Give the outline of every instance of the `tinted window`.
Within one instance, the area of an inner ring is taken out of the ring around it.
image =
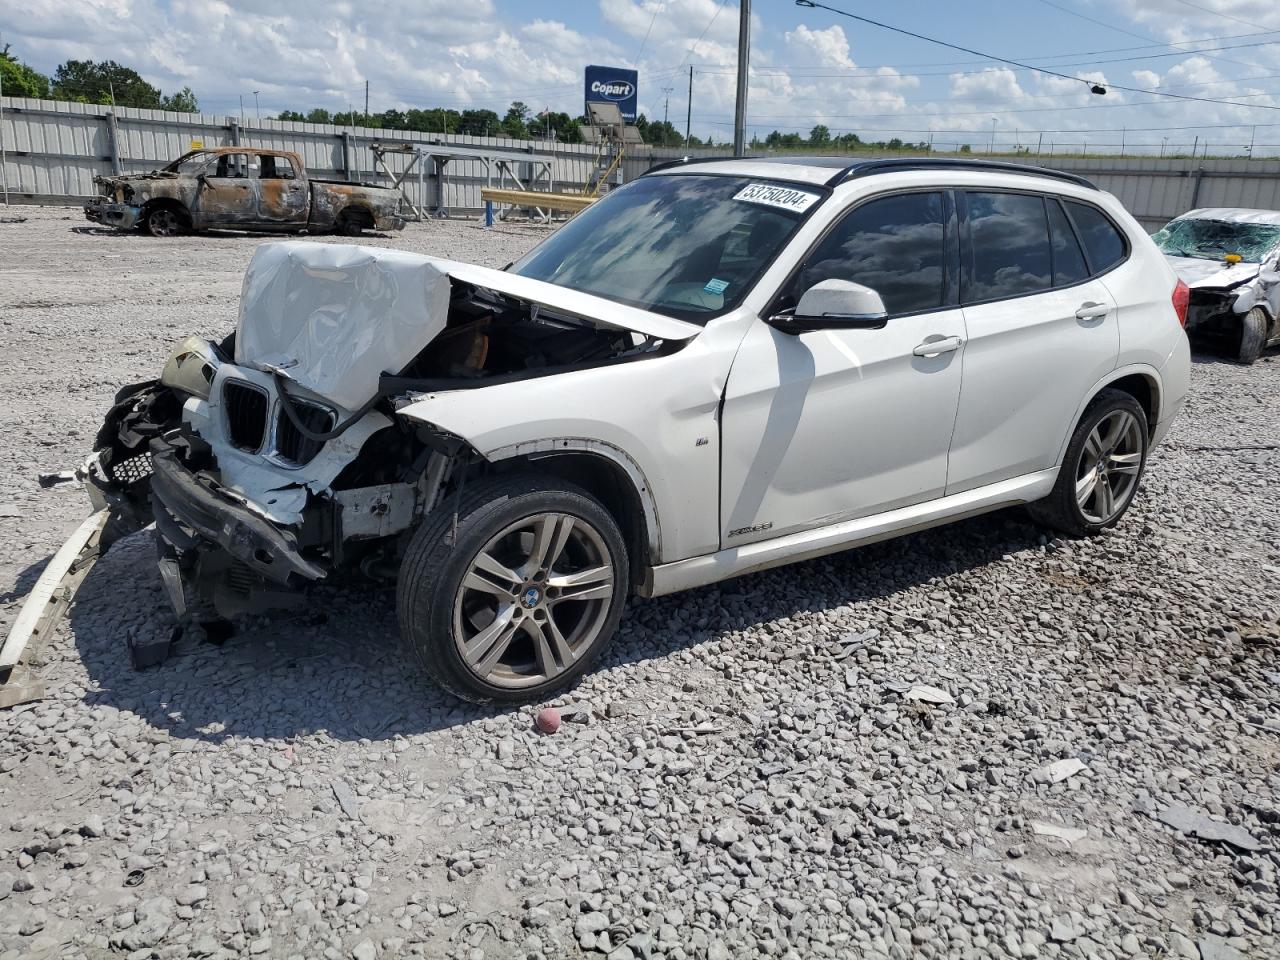
[[[968,216],[972,253],[971,268],[966,279],[964,296],[965,302],[977,302],[1020,295],[1050,289],[1052,279],[1049,242],[1044,200],[1038,196],[997,193],[967,193]]]
[[[1069,285],[1086,279],[1089,273],[1086,263],[1073,230],[1058,202],[1049,198],[1047,202],[1053,253],[1053,278],[1054,286]]]
[[[874,200],[854,209],[824,238],[803,264],[794,292],[796,298],[816,283],[832,278],[852,281],[875,289],[880,295],[890,316],[940,307],[944,302],[945,264],[944,202],[941,193],[914,193]]]
[[[1100,211],[1088,205],[1066,200],[1066,205],[1080,235],[1094,273],[1105,272],[1123,259],[1125,255],[1125,242],[1118,230]]]

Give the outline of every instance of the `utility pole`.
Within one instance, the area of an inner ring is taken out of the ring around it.
[[[1166,136],[1162,138],[1160,150],[1160,158],[1163,158],[1168,141],[1169,138]]]
[[[663,132],[663,146],[667,145],[668,132],[669,128],[669,98],[670,92],[674,89],[671,87],[660,88],[664,94],[664,109]]]
[[[1256,125],[1251,127],[1251,138],[1248,150],[1248,156],[1251,160],[1254,149],[1256,136]]]
[[[116,103],[114,95],[113,82],[109,80],[108,84],[109,88],[109,92],[111,103],[113,110],[116,108]]]
[[[750,37],[750,0],[740,0],[740,16],[737,61],[737,73],[734,130],[734,156],[741,157],[745,155],[745,134],[747,103]]]
[[[254,90],[253,92],[255,107],[255,115],[256,121],[260,126],[261,120],[258,96],[260,92],[259,90]]]
[[[1195,158],[1198,151],[1199,143],[1199,137],[1200,136],[1196,135],[1193,145],[1193,149],[1191,155],[1192,159]]]
[[[245,123],[243,94],[239,95],[240,111],[240,125],[243,130]]]
[[[997,118],[993,117],[992,120],[992,130],[988,154],[994,154],[995,141],[997,122]]]
[[[1126,128],[1122,126],[1120,155],[1123,157],[1125,153]]]
[[[365,105],[364,114],[365,126],[367,127],[369,123],[369,82],[366,78],[365,89]]]
[[[1038,157],[1041,153],[1043,142],[1043,131],[1039,132],[1039,136],[1036,153]]]
[[[694,66],[690,63],[689,70],[689,80],[688,97],[686,121],[686,127],[685,148],[688,149],[691,139],[691,114],[693,87]]]

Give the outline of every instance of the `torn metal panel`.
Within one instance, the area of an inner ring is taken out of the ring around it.
[[[378,485],[334,492],[333,499],[341,508],[341,529],[343,538],[368,539],[391,536],[412,526],[419,500],[419,484],[398,483]]]

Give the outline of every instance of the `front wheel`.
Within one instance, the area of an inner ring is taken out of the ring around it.
[[[427,673],[454,695],[476,702],[519,702],[539,699],[568,687],[584,673],[612,639],[626,600],[629,568],[626,544],[615,520],[592,495],[565,482],[530,474],[501,476],[479,483],[464,495],[456,510],[446,499],[437,515],[428,517],[412,537],[398,577],[397,604],[402,640]]]
[[[158,207],[153,209],[148,213],[145,221],[147,230],[153,237],[173,237],[182,234],[186,228],[186,222],[179,212],[171,207]]]
[[[1148,443],[1148,423],[1144,410],[1133,396],[1123,391],[1108,388],[1102,390],[1087,407],[1070,440],[1054,489],[1048,497],[1030,506],[1030,510],[1036,519],[1070,536],[1079,537],[1090,535],[1115,525],[1133,501],[1144,469]]]
[[[1271,324],[1266,312],[1260,307],[1254,307],[1241,318],[1241,333],[1237,359],[1239,363],[1247,365],[1255,363],[1260,357],[1265,348]]]

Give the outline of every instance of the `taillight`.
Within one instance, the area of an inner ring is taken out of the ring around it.
[[[1189,288],[1185,282],[1179,279],[1172,293],[1172,304],[1181,326],[1185,328],[1187,317],[1190,293]]]

